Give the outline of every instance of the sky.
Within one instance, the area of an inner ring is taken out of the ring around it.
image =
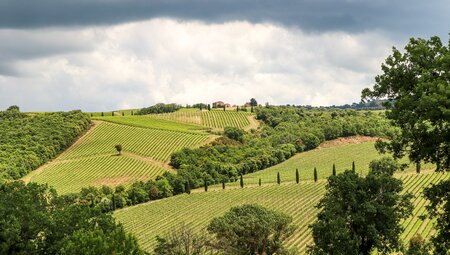
[[[369,0],[296,0],[127,0],[0,0],[0,110],[16,104],[24,111],[53,111],[79,109],[86,111],[103,111],[144,107],[159,103],[193,104],[199,102],[209,103],[220,100],[234,104],[243,104],[254,96],[260,104],[339,105],[360,101],[361,89],[374,85],[374,77],[381,72],[381,64],[391,52],[393,46],[402,49],[411,37],[427,38],[437,35],[445,42],[449,41],[450,23],[450,0]]]

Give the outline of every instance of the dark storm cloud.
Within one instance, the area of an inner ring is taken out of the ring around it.
[[[450,5],[450,1],[446,0],[427,1],[419,0],[405,0],[401,1],[389,0],[371,1],[355,0],[340,1],[322,0],[301,0],[297,1],[289,0],[195,0],[191,1],[181,0],[157,0],[153,1],[135,0],[122,1],[114,0],[4,0],[0,2],[0,28],[31,28],[36,27],[78,25],[82,26],[93,25],[107,25],[159,17],[169,17],[184,20],[197,20],[216,23],[237,20],[246,20],[250,22],[272,22],[290,26],[295,26],[307,31],[325,31],[340,30],[350,32],[356,32],[377,29],[399,33],[413,34],[418,36],[427,35],[431,33],[445,36],[448,32]]]

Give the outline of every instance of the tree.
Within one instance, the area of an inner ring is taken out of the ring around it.
[[[119,155],[121,155],[122,150],[122,146],[119,144],[118,144],[114,146]]]
[[[244,141],[244,137],[245,131],[241,129],[234,127],[225,127],[224,130],[224,135],[229,138],[240,142],[242,143]]]
[[[208,111],[211,111],[211,105],[209,103],[207,106]]]
[[[299,176],[299,172],[297,167],[296,169],[296,183],[299,184],[299,180],[300,180]]]
[[[420,174],[421,169],[421,165],[420,162],[417,162],[416,165],[416,173],[419,174]]]
[[[222,180],[222,189],[225,190],[225,180]]]
[[[278,171],[277,174],[277,182],[279,186],[281,183],[280,173]]]
[[[335,176],[336,176],[336,167],[334,163],[333,164],[332,175]]]
[[[195,232],[190,225],[185,225],[187,224],[183,223],[177,228],[173,228],[166,233],[163,237],[158,236],[156,237],[157,243],[154,249],[154,255],[196,255],[211,254],[211,250],[209,247],[209,239],[205,231]]]
[[[388,109],[386,116],[400,130],[390,135],[390,141],[377,141],[377,150],[392,152],[395,158],[400,158],[407,154],[411,161],[417,164],[422,161],[426,163],[430,162],[436,164],[436,171],[450,171],[450,111],[449,107],[450,97],[450,49],[450,40],[447,46],[443,45],[439,37],[432,37],[428,40],[417,38],[411,38],[403,53],[394,47],[392,53],[382,65],[383,73],[375,78],[375,86],[371,89],[367,88],[362,91],[362,99],[385,98],[389,100],[385,105]],[[428,216],[437,219],[436,228],[437,232],[432,241],[438,254],[444,252],[450,248],[450,224],[446,224],[450,210],[450,197],[448,189],[448,182],[444,181],[425,189],[425,194],[431,205],[427,207],[429,212]],[[436,206],[444,209],[437,211]]]
[[[204,189],[206,193],[208,190],[208,183],[206,177],[204,180]]]
[[[240,187],[243,188],[244,187],[244,183],[243,176],[241,173],[240,178]]]
[[[101,116],[104,116],[104,112],[101,112]]]
[[[251,98],[250,100],[250,104],[253,108],[254,107],[258,105],[256,99],[255,98]]]
[[[317,182],[318,180],[318,175],[316,167],[314,167],[314,182]]]
[[[309,254],[340,254],[369,255],[374,249],[383,254],[399,250],[402,245],[400,234],[404,231],[400,222],[412,213],[411,194],[402,194],[402,181],[395,178],[391,175],[389,170],[381,171],[371,169],[366,177],[360,176],[353,172],[348,170],[336,176],[329,176],[326,188],[326,193],[317,206],[320,211],[317,217],[317,221],[310,226],[313,234],[314,244],[308,248]]]
[[[283,241],[290,237],[295,229],[295,226],[292,225],[292,217],[285,214],[267,209],[259,205],[249,204],[231,208],[225,215],[213,219],[209,224],[207,228],[208,232],[215,237],[214,247],[226,254],[235,254],[239,255],[252,254],[264,254],[271,255],[276,253],[281,255],[286,249],[283,245]]]
[[[355,174],[356,172],[356,170],[355,163],[353,160],[352,165],[352,170]]]
[[[263,185],[262,184],[261,178],[259,178],[259,186]]]
[[[430,247],[430,243],[428,243],[424,240],[420,234],[416,234],[415,236],[410,239],[407,251],[406,251],[405,255],[431,255],[431,253],[432,247]]]

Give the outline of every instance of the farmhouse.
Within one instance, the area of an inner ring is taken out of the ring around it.
[[[230,104],[226,103],[225,103],[222,101],[215,101],[217,102],[213,102],[212,105],[213,108],[224,108],[222,107],[229,108],[230,106]]]

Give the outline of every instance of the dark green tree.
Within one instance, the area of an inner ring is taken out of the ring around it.
[[[405,255],[431,255],[432,248],[429,243],[424,240],[420,234],[416,234],[415,236],[410,239],[407,251],[406,251]]]
[[[224,130],[224,135],[229,138],[237,141],[242,142],[244,141],[244,137],[245,131],[239,128],[233,127],[225,127]]]
[[[353,160],[352,165],[352,170],[355,174],[356,172],[356,170],[355,163]]]
[[[296,168],[296,183],[299,184],[299,180],[300,180],[298,168]]]
[[[119,144],[115,145],[114,147],[118,153],[118,155],[121,155],[122,150],[122,146]]]
[[[420,162],[417,162],[416,165],[416,173],[419,174],[420,174],[421,169],[421,165]]]
[[[334,163],[333,162],[332,175],[335,176],[336,176],[336,167]]]
[[[432,37],[428,40],[419,38],[411,38],[403,53],[394,47],[392,53],[382,65],[383,73],[375,78],[375,86],[371,89],[367,88],[362,91],[362,99],[385,98],[390,99],[385,105],[388,109],[386,115],[399,130],[399,132],[391,133],[389,141],[377,141],[377,150],[392,152],[395,158],[401,158],[407,154],[411,162],[417,162],[434,163],[437,171],[450,171],[450,109],[449,105],[450,99],[450,67],[450,40],[447,46],[443,44],[439,37]],[[444,254],[450,247],[450,223],[448,225],[449,205],[448,185],[445,181],[425,189],[425,195],[435,207],[428,206],[429,216],[437,219],[436,228],[437,232],[432,241],[438,254]],[[442,210],[434,209],[438,207],[443,208]]]
[[[241,173],[240,178],[240,187],[243,188],[244,187],[244,183],[243,176]]]
[[[374,171],[370,170],[369,174],[365,177],[360,176],[348,170],[343,173],[328,178],[328,183],[326,187],[326,193],[317,206],[320,211],[317,217],[317,221],[311,225],[314,243],[308,250],[310,254],[340,254],[369,255],[375,249],[384,254],[399,250],[403,246],[400,236],[403,231],[401,221],[412,213],[411,194],[402,194],[402,181],[395,178],[390,174],[390,170],[382,171],[378,170]]]
[[[278,171],[277,174],[277,182],[279,186],[281,183],[280,173]]]
[[[286,250],[283,244],[284,240],[291,236],[296,227],[292,225],[292,218],[286,214],[270,210],[258,205],[241,205],[243,206],[233,207],[223,216],[215,218],[210,222],[207,228],[209,233],[213,235],[216,241],[212,244],[225,254],[256,254],[260,255],[265,254],[270,255],[275,254],[283,254]]]
[[[251,98],[250,101],[250,105],[254,107],[258,105],[256,99],[255,98]]]
[[[208,111],[211,111],[211,105],[209,103],[207,107]]]
[[[208,190],[208,183],[206,177],[204,180],[204,189],[206,193]]]
[[[120,114],[123,116],[126,114],[123,112]]]
[[[191,190],[190,183],[191,182],[187,181],[185,183],[185,191],[187,194],[191,194]]]
[[[201,231],[197,232],[193,230],[191,226],[184,223],[182,223],[179,227],[173,228],[166,233],[163,237],[158,236],[156,237],[157,243],[154,249],[154,255],[197,255],[212,254],[212,250],[209,246],[209,239],[205,231]]]
[[[261,178],[259,178],[259,186],[263,185],[262,184]]]
[[[225,190],[225,180],[222,180],[222,189]]]
[[[314,182],[317,182],[318,180],[318,175],[316,167],[314,167]]]
[[[104,112],[101,112],[101,116],[104,116]]]

